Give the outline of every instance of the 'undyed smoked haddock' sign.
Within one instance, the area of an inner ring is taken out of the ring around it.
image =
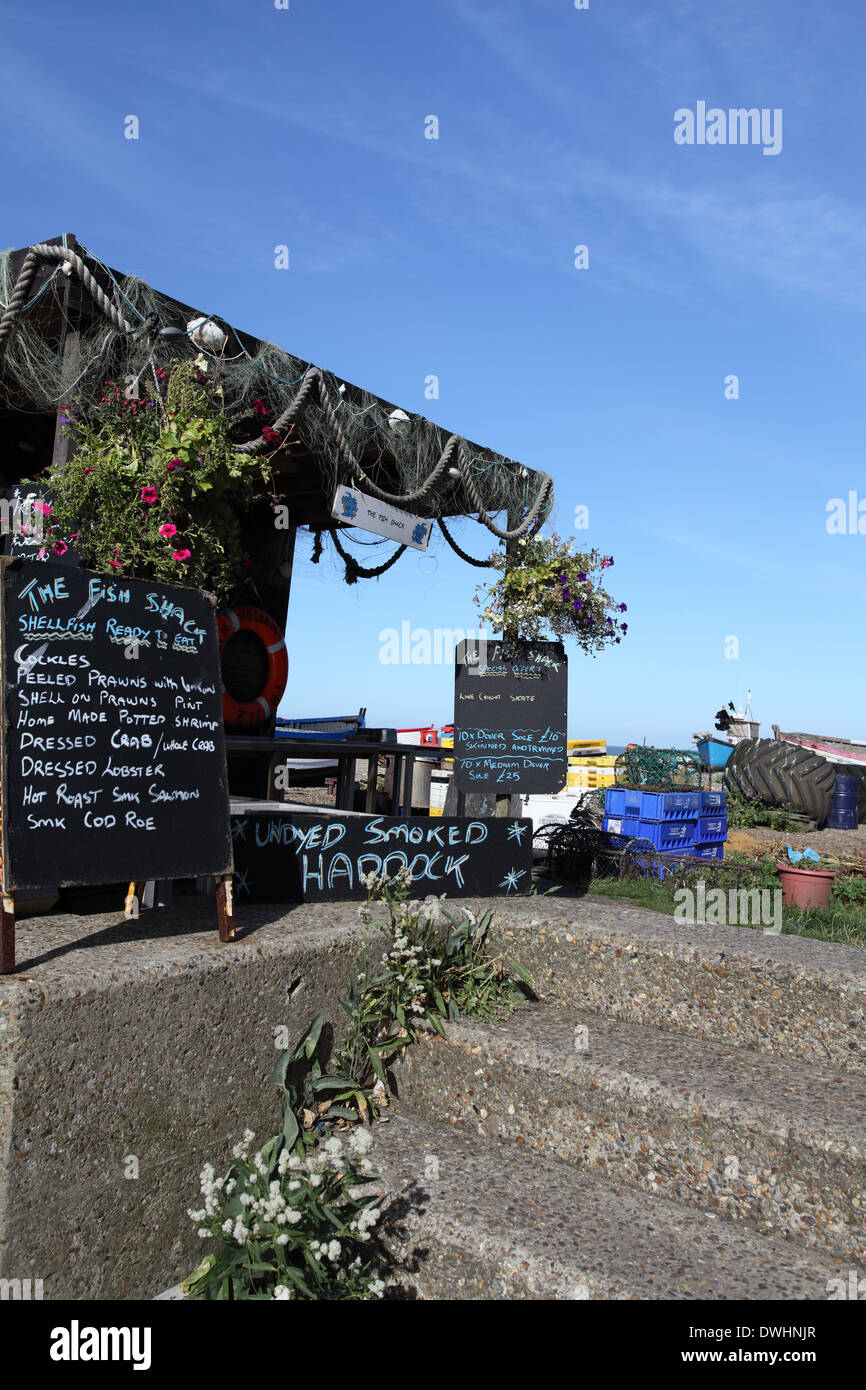
[[[250,813],[232,818],[236,901],[320,901],[366,897],[362,877],[372,873],[392,879],[400,869],[408,868],[412,876],[412,897],[507,896],[530,892],[532,872],[531,821],[525,819],[413,818],[355,815],[290,813]]]
[[[232,864],[216,621],[211,600],[198,590],[153,582],[110,578],[78,568],[4,561],[1,645],[4,716],[2,799],[2,874],[4,894],[75,884],[89,885],[231,873]]]
[[[567,660],[561,643],[524,641],[512,643],[473,640],[459,643],[456,652],[454,729],[455,785],[462,792],[493,790],[504,794],[515,792],[526,794],[559,792],[567,782]]]

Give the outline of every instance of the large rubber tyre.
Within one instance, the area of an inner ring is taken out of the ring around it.
[[[782,740],[753,739],[743,741],[736,746],[726,765],[724,783],[727,789],[737,792],[749,799],[757,799],[766,805],[787,809],[823,824],[829,812],[838,768],[814,751]],[[866,776],[861,782],[860,813],[866,815]]]

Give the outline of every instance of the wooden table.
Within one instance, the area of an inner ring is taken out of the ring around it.
[[[240,753],[267,756],[269,760],[268,798],[274,798],[275,768],[282,759],[334,760],[338,763],[338,772],[335,810],[354,811],[354,761],[367,760],[367,775],[366,812],[375,812],[378,758],[384,756],[393,760],[395,765],[389,814],[407,818],[411,813],[411,801],[415,759],[437,762],[444,756],[442,748],[422,745],[354,740],[267,738],[226,736],[226,753]]]

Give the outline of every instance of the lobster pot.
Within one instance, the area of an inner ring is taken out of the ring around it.
[[[837,775],[835,781],[835,789],[826,823],[827,828],[838,829],[856,829],[858,824],[859,782],[855,776]]]

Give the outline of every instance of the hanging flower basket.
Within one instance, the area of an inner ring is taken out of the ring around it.
[[[131,397],[116,383],[106,383],[102,400],[94,407],[82,402],[69,413],[67,427],[75,443],[72,459],[45,479],[53,500],[46,516],[44,554],[62,554],[74,544],[87,568],[139,578],[187,584],[212,591],[223,601],[243,581],[251,561],[243,547],[239,517],[271,479],[268,459],[237,452],[214,385],[202,377],[193,364],[183,363],[168,372],[160,368],[145,397]]]
[[[491,558],[491,566],[501,571],[493,587],[477,589],[475,603],[481,608],[483,620],[496,631],[504,631],[506,614],[508,631],[520,639],[539,640],[549,637],[572,638],[588,653],[593,654],[611,644],[618,644],[629,628],[620,616],[626,612],[626,604],[616,602],[603,585],[607,572],[614,564],[613,556],[604,556],[599,550],[579,551],[574,540],[564,540],[557,535],[544,538],[536,534],[516,542],[516,562],[506,565],[506,555],[500,553]]]

